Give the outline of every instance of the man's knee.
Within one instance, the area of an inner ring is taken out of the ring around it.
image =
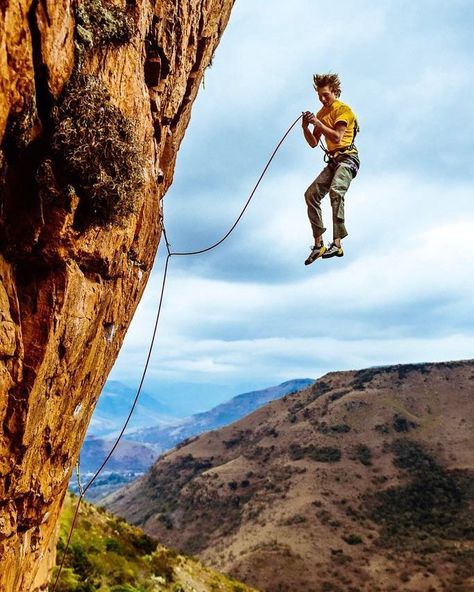
[[[344,167],[339,167],[334,176],[330,189],[330,193],[334,193],[343,197],[349,188],[352,180],[352,174],[349,170]]]
[[[312,184],[305,192],[304,196],[305,200],[308,205],[313,203],[316,202],[320,202],[322,198],[321,194],[320,189],[317,185]]]
[[[331,206],[333,211],[334,217],[341,221],[344,221],[344,200],[343,196],[331,192],[330,197]]]

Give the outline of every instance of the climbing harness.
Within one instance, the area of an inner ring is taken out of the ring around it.
[[[321,140],[318,142],[324,153],[324,161],[330,168],[335,168],[340,164],[342,164],[351,170],[354,179],[355,178],[359,169],[359,162],[349,154],[344,154],[347,152],[355,149],[355,138],[360,130],[357,118],[354,122],[353,138],[350,145],[332,150],[328,150]]]
[[[129,423],[138,401],[148,368],[154,344],[161,312],[170,260],[172,256],[189,256],[201,254],[212,250],[221,244],[229,237],[240,221],[273,159],[280,147],[295,125],[302,118],[301,114],[291,125],[280,140],[270,157],[236,220],[224,236],[216,242],[207,247],[194,251],[184,252],[172,251],[165,228],[162,207],[160,206],[159,220],[165,241],[167,252],[157,312],[155,319],[153,331],[139,385],[127,417],[112,447],[99,468],[83,488],[80,483],[78,464],[76,468],[79,481],[79,495],[61,562],[51,592],[56,592],[58,584],[79,512],[80,504],[86,493],[102,471],[117,447]]]

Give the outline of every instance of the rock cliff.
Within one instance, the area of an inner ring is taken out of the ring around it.
[[[190,118],[192,104],[230,14],[233,0],[79,0],[4,0],[0,5],[0,521],[0,591],[28,592],[45,588],[54,559],[57,520],[71,474],[95,404],[145,286],[160,238],[160,201],[172,181],[176,154]]]

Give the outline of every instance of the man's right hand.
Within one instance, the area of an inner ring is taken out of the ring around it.
[[[313,114],[309,111],[305,111],[307,112],[303,112],[302,125],[303,128],[307,129],[310,123],[313,116]]]

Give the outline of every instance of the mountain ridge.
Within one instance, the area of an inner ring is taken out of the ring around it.
[[[175,426],[152,428],[134,431],[129,437],[129,439],[146,443],[156,443],[160,436],[166,442],[166,436],[170,437],[165,446],[169,448],[188,437],[192,437],[201,432],[220,427],[250,413],[263,404],[309,385],[313,383],[315,379],[292,379],[275,386],[239,394],[207,411],[201,412],[179,421]]]
[[[328,373],[304,391],[272,402],[239,421],[220,430],[203,434],[184,446],[164,454],[146,475],[104,500],[107,507],[170,544],[196,554],[206,562],[266,592],[339,590],[388,591],[466,590],[474,583],[469,572],[474,556],[472,498],[474,469],[473,430],[474,360],[413,364]],[[449,516],[449,524],[443,524],[439,517]]]
[[[149,468],[160,454],[175,446],[181,446],[184,441],[204,431],[217,428],[245,415],[269,401],[313,383],[314,379],[293,379],[277,385],[237,395],[211,409],[167,425],[126,433],[119,443],[114,454],[109,461],[101,477],[95,481],[87,493],[87,497],[90,501],[99,502],[101,498],[126,483],[134,479]],[[103,461],[115,442],[115,438],[102,438],[94,436],[87,436],[83,444],[80,458],[81,470],[85,479],[90,478]],[[75,493],[80,492],[74,477],[69,488]],[[130,391],[125,387],[127,393]]]

